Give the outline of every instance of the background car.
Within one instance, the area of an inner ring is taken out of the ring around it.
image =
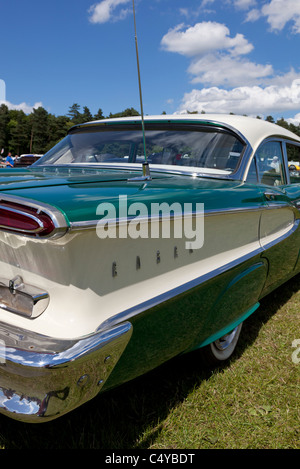
[[[14,166],[17,167],[24,167],[29,166],[35,162],[43,156],[44,155],[32,154],[23,154],[16,158],[15,157]]]

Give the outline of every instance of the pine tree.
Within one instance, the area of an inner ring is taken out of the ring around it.
[[[81,117],[81,121],[82,123],[85,122],[89,122],[93,120],[93,117],[88,107],[85,106],[83,109],[83,112],[80,117]]]
[[[30,115],[31,129],[31,139],[30,150],[32,153],[43,154],[48,142],[48,113],[44,108],[40,107],[38,109],[34,109],[32,114]]]
[[[27,153],[29,143],[28,121],[27,117],[23,111],[18,111],[16,119],[9,121],[14,124],[10,128],[10,133],[9,148],[15,155],[19,155],[23,153]]]
[[[103,116],[103,112],[101,108],[99,108],[97,113],[94,115],[94,119],[97,120],[101,120],[106,118]]]
[[[76,103],[74,103],[69,109],[69,111],[67,115],[69,116],[73,124],[77,124],[81,123],[82,115],[81,117],[80,109],[80,105]]]

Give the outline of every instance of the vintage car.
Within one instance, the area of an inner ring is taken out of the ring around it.
[[[176,356],[197,350],[210,363],[226,361],[233,353],[244,321],[257,310],[261,299],[300,271],[299,253],[300,241],[300,179],[289,174],[288,160],[299,156],[300,138],[282,127],[261,120],[232,115],[196,115],[188,114],[103,120],[74,126],[64,139],[29,168],[0,171],[0,264],[1,268],[0,341],[0,410],[5,415],[26,422],[45,422],[63,415],[103,392],[135,378]]]
[[[43,156],[44,155],[32,154],[23,154],[18,157],[15,158],[14,167],[26,167],[31,165]]]

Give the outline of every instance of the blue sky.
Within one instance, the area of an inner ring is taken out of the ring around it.
[[[281,117],[296,123],[300,123],[300,0],[135,0],[138,41],[144,110],[145,114],[177,113],[186,111],[229,112],[240,114]],[[54,115],[65,115],[73,103],[88,107],[94,115],[100,107],[104,115],[119,112],[131,106],[140,111],[132,6],[132,0],[0,0],[0,102],[4,102],[12,109],[22,109],[29,114],[34,107],[42,106]]]

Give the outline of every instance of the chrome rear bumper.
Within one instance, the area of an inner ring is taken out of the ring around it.
[[[0,323],[0,412],[8,416],[21,421],[35,423],[48,421],[56,418],[74,409],[91,399],[98,394],[123,352],[132,334],[132,325],[127,322],[105,331],[99,331],[88,336],[72,340],[55,339],[19,329]]]

